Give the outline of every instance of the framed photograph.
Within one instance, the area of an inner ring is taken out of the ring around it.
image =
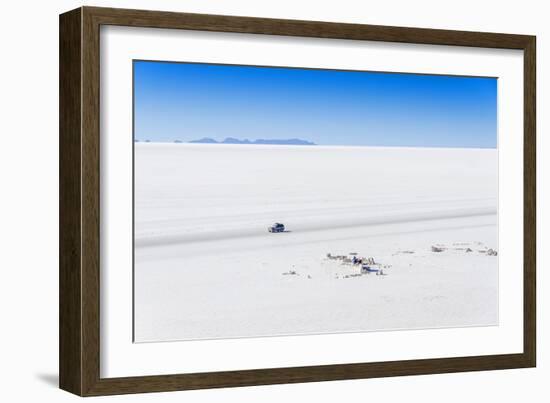
[[[84,396],[533,367],[535,363],[536,164],[535,157],[535,36],[84,7],[60,15],[60,388]]]

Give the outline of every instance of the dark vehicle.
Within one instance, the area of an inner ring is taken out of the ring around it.
[[[283,224],[281,223],[274,223],[272,226],[268,227],[268,232],[275,233],[284,232],[285,230],[285,228]]]

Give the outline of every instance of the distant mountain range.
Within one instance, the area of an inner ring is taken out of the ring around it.
[[[251,144],[274,145],[316,145],[315,143],[308,141],[300,139],[292,138],[294,139],[259,139],[251,141],[247,139],[243,140],[229,137],[224,139],[223,141],[217,141],[211,138],[206,137],[201,139],[188,141],[191,143],[218,144]]]

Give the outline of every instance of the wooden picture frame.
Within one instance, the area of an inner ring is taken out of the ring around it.
[[[536,296],[535,277],[536,255],[536,143],[535,134],[536,48],[534,36],[319,22],[103,8],[82,7],[60,15],[60,308],[60,388],[81,396],[88,396],[288,383],[504,369],[534,367],[536,362]],[[101,25],[109,25],[326,38],[523,50],[524,54],[524,152],[524,186],[523,353],[513,354],[313,366],[117,378],[100,378],[100,287],[99,264],[100,230],[99,114],[100,30]]]

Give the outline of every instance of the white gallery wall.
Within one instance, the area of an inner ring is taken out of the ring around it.
[[[0,399],[7,402],[31,401],[50,402],[78,401],[76,397],[57,389],[58,340],[58,14],[84,4],[79,1],[65,0],[47,2],[22,0],[3,3],[1,31],[0,96],[1,103],[0,126],[2,141],[0,148],[0,271],[0,376],[2,380]],[[544,71],[550,71],[550,29],[545,2],[526,0],[519,2],[485,1],[399,1],[377,2],[340,0],[331,2],[286,0],[268,2],[237,0],[216,1],[212,0],[124,0],[120,1],[91,1],[84,3],[90,5],[313,20],[528,34],[537,34],[538,148],[538,368],[532,369],[287,385],[126,396],[106,397],[101,401],[140,402],[175,401],[210,402],[256,402],[305,401],[328,402],[344,399],[351,402],[376,401],[441,402],[488,401],[511,402],[524,401],[542,402],[548,399],[547,379],[550,374],[550,351],[546,340],[550,340],[550,276],[544,270],[550,263],[550,214],[542,206],[550,204],[550,140],[544,135],[550,128],[550,119],[545,111],[550,109],[549,80]]]

